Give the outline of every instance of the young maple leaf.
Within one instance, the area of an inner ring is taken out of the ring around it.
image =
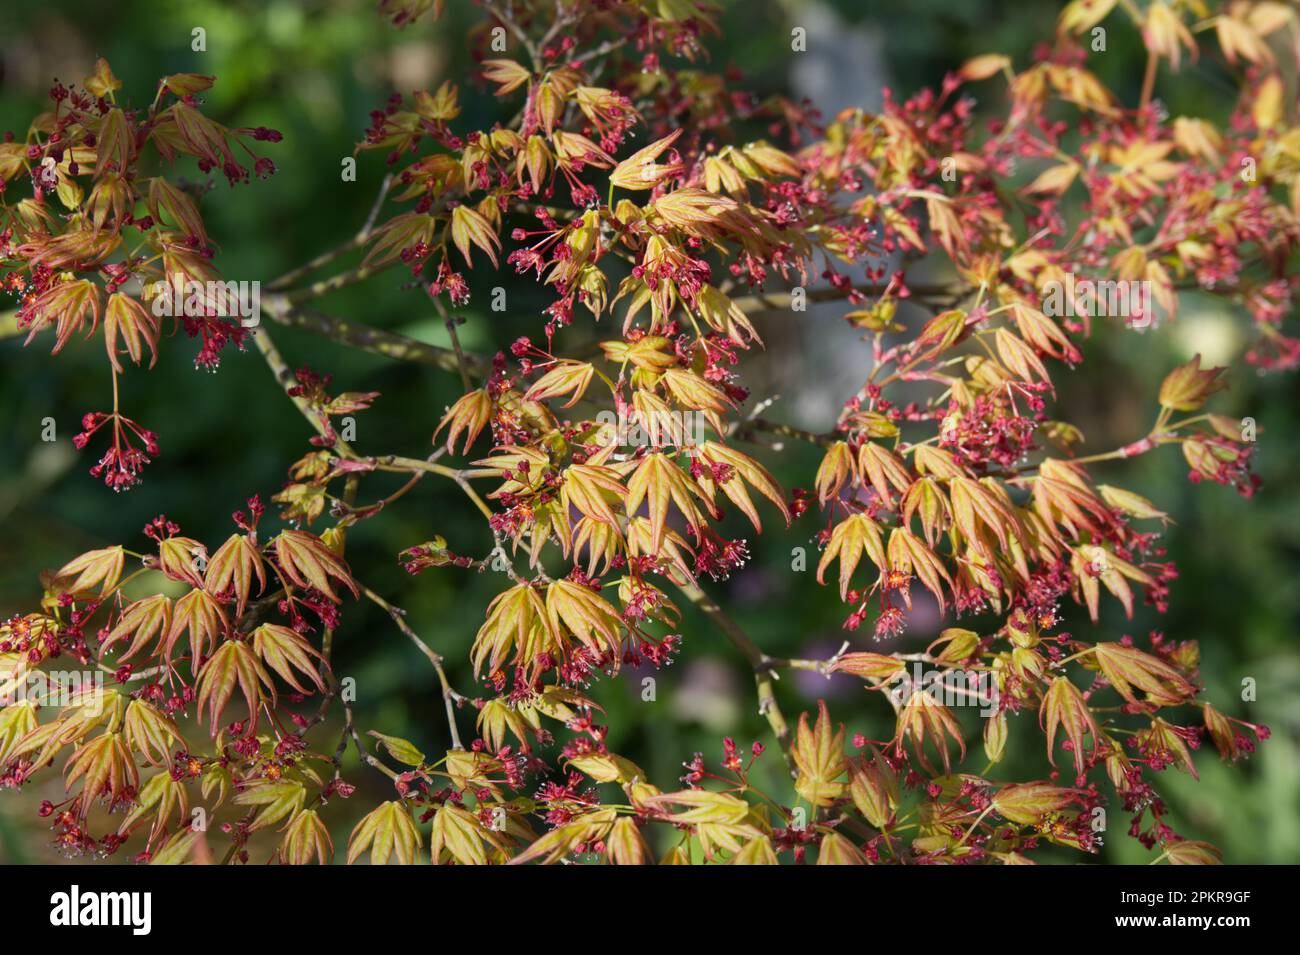
[[[614,168],[609,177],[610,181],[614,186],[629,190],[647,190],[652,189],[667,177],[679,175],[684,169],[682,163],[659,164],[655,162],[680,136],[683,130],[677,129],[667,136],[648,145],[622,161]]]
[[[297,680],[297,672],[306,675],[316,687],[318,692],[324,692],[324,684],[315,660],[325,663],[325,658],[307,640],[303,635],[289,628],[274,624],[263,624],[253,631],[252,638],[253,651],[264,664],[279,675],[299,693],[307,695],[310,691]]]
[[[1040,707],[1039,722],[1045,728],[1049,760],[1055,766],[1053,754],[1058,727],[1063,728],[1070,743],[1077,774],[1083,774],[1086,757],[1083,740],[1085,732],[1091,734],[1094,743],[1100,739],[1100,733],[1094,717],[1083,695],[1068,678],[1061,676],[1055,679],[1044,696]]]
[[[232,639],[225,642],[201,668],[197,683],[197,708],[200,721],[206,705],[211,734],[215,738],[219,728],[219,720],[237,685],[246,702],[250,719],[255,723],[264,699],[263,688],[275,697],[273,680],[249,645],[243,641]]]
[[[462,205],[452,209],[451,220],[451,235],[454,243],[468,264],[472,266],[470,246],[476,246],[487,254],[494,267],[498,265],[497,252],[500,248],[500,240],[495,229],[486,217],[480,212],[468,206]]]
[[[242,615],[252,590],[252,580],[256,576],[260,593],[266,586],[265,566],[258,549],[247,535],[234,534],[217,550],[208,563],[203,588],[217,599],[227,599],[227,595],[233,592],[236,599],[236,615]]]
[[[810,730],[806,713],[801,713],[791,754],[798,771],[795,786],[797,792],[814,806],[829,806],[844,792],[845,784],[840,779],[848,769],[848,763],[844,755],[844,727],[833,733],[825,702],[819,699],[817,720]]]
[[[625,513],[634,516],[643,502],[647,503],[651,528],[651,550],[657,553],[664,537],[670,500],[682,514],[691,528],[700,528],[705,524],[704,517],[696,503],[696,498],[705,505],[713,516],[717,516],[716,508],[697,484],[689,480],[685,473],[662,453],[652,452],[642,458],[627,483],[628,492],[625,501]]]
[[[831,562],[838,558],[840,562],[839,582],[841,599],[846,601],[850,578],[865,553],[882,573],[886,568],[886,557],[882,539],[882,530],[880,525],[864,513],[859,512],[850,516],[835,526],[817,569],[816,578],[819,584],[825,584],[824,573]]]
[[[169,662],[173,649],[181,634],[188,631],[190,638],[191,666],[196,667],[200,665],[206,653],[211,653],[216,647],[220,639],[230,631],[230,622],[225,610],[217,600],[204,590],[194,589],[175,602],[172,609],[171,622],[160,648],[160,655]]]
[[[307,532],[285,530],[274,541],[274,548],[279,567],[287,581],[301,588],[313,588],[336,603],[341,601],[330,585],[330,578],[336,579],[349,589],[355,597],[360,593],[344,561],[333,552],[323,540]]]
[[[298,812],[282,830],[285,834],[278,851],[281,860],[288,865],[309,865],[314,861],[325,866],[333,860],[334,848],[328,829],[315,810],[307,809]]]
[[[369,849],[372,864],[385,865],[394,856],[401,865],[413,865],[422,845],[422,837],[411,816],[409,809],[399,801],[387,801],[365,816],[352,831],[350,836],[347,862],[350,866]]]

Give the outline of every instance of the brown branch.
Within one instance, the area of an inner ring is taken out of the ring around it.
[[[386,601],[369,588],[363,586],[362,590],[365,596],[388,613],[398,628],[415,644],[431,663],[437,674],[441,687],[452,743],[452,749],[463,750],[455,717],[455,706],[467,700],[452,688],[446,675],[443,664],[444,658],[420,638],[405,620],[406,612]]]
[[[457,371],[461,365],[454,350],[422,342],[397,333],[371,327],[353,324],[307,306],[293,304],[284,296],[264,296],[262,307],[277,324],[301,329],[330,339],[338,343],[391,359],[427,365],[446,371]],[[491,371],[491,359],[477,354],[461,352],[466,373],[475,378],[485,378]]]
[[[717,603],[694,583],[678,585],[683,594],[697,607],[709,617],[728,639],[746,658],[754,672],[760,714],[766,719],[776,738],[792,778],[798,774],[790,751],[792,736],[790,728],[775,697],[774,683],[778,677],[776,671],[785,661],[768,656],[752,641],[739,625],[728,616]]]

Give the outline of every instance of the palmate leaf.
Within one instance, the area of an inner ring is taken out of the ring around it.
[[[486,217],[479,211],[464,205],[459,205],[452,210],[450,230],[453,241],[468,265],[472,265],[471,254],[471,246],[477,247],[486,253],[495,268],[497,264],[497,253],[500,248],[500,240],[495,229]]]
[[[504,664],[512,648],[515,650],[515,661],[528,664],[540,653],[558,648],[558,636],[551,624],[548,612],[536,590],[527,583],[521,583],[496,596],[489,606],[485,622],[476,635],[471,654],[476,674],[481,672],[486,662],[488,673],[498,672]]]
[[[131,642],[127,650],[118,657],[118,661],[125,661],[137,653],[153,640],[162,638],[169,630],[172,611],[172,600],[164,594],[156,594],[131,603],[121,614],[116,625],[104,638],[100,647],[101,658],[116,643],[131,636]]]
[[[814,806],[828,806],[844,792],[845,784],[841,779],[849,767],[844,754],[844,727],[833,733],[825,702],[819,701],[817,719],[810,730],[806,713],[801,714],[791,755],[798,770],[795,786],[797,792]]]
[[[746,843],[743,848],[730,859],[728,864],[735,865],[778,865],[779,861],[776,855],[770,838],[766,835],[760,835]]]
[[[848,444],[843,441],[835,441],[828,448],[816,472],[814,484],[820,503],[824,505],[833,498],[837,498],[845,486],[851,481],[857,482],[858,476],[858,463]]]
[[[611,468],[592,464],[572,464],[564,472],[564,482],[561,487],[561,499],[567,505],[572,505],[587,518],[603,523],[617,531],[617,516],[612,505],[617,504],[621,505],[627,496],[628,490],[618,479],[617,472]]]
[[[266,690],[274,700],[274,685],[271,677],[248,644],[238,640],[227,640],[201,668],[197,684],[197,707],[200,720],[206,706],[211,733],[214,737],[219,729],[218,720],[238,686],[246,702],[250,718],[255,722]]]
[[[201,830],[189,828],[183,828],[174,833],[160,849],[149,858],[149,865],[180,865],[189,862],[204,838],[204,834]]]
[[[632,818],[624,817],[615,822],[606,840],[606,862],[615,865],[644,865],[651,864],[653,860],[651,850],[636,822]]]
[[[742,822],[750,814],[750,805],[744,800],[729,794],[700,789],[690,789],[650,796],[642,800],[648,807],[664,812],[664,818],[673,823],[691,825],[706,823],[732,824]],[[685,810],[669,811],[672,806],[686,806]]]
[[[276,824],[291,817],[303,807],[306,797],[306,789],[302,783],[290,780],[275,782],[261,781],[250,786],[237,794],[233,801],[237,805],[257,808],[249,827],[250,831],[256,831]]]
[[[252,650],[264,664],[279,675],[299,693],[306,694],[310,692],[298,679],[298,674],[305,675],[315,685],[318,692],[324,692],[324,683],[315,660],[325,664],[324,658],[308,641],[303,635],[289,628],[275,624],[262,624],[252,632]]]
[[[161,654],[165,660],[170,660],[175,645],[182,633],[188,631],[192,666],[198,667],[206,655],[213,651],[221,638],[230,631],[230,622],[225,610],[218,601],[205,590],[195,589],[176,601],[172,609],[171,622],[161,647]]]
[[[651,550],[657,553],[664,538],[670,501],[680,511],[691,528],[700,528],[704,523],[704,517],[696,501],[702,502],[712,513],[716,512],[704,492],[678,467],[665,454],[654,452],[643,457],[627,482],[628,493],[625,502],[625,512],[630,516],[634,516],[643,503],[647,503],[651,530]]]
[[[1043,697],[1039,717],[1040,725],[1045,727],[1049,760],[1056,766],[1053,754],[1058,727],[1064,729],[1066,737],[1070,742],[1077,773],[1082,774],[1086,757],[1083,740],[1085,732],[1090,733],[1095,744],[1100,738],[1099,730],[1094,717],[1081,692],[1065,676],[1056,678]]]
[[[129,833],[138,822],[152,816],[153,822],[150,828],[150,838],[155,838],[166,828],[174,815],[178,823],[185,823],[189,816],[189,803],[187,790],[183,782],[172,778],[170,772],[164,771],[155,774],[144,785],[137,798],[136,804],[119,827],[119,834]]]
[[[816,863],[818,865],[868,865],[870,860],[850,841],[837,833],[831,832],[822,837]]]
[[[580,845],[603,839],[609,834],[616,818],[616,811],[611,808],[600,808],[579,816],[573,820],[546,833],[534,841],[523,851],[509,860],[509,865],[520,865],[536,862],[546,865],[558,862]]]
[[[394,859],[401,864],[408,865],[415,864],[422,845],[422,837],[411,816],[409,809],[398,801],[388,801],[379,806],[360,821],[350,835],[347,861],[350,866],[369,850],[372,864],[383,865]]]
[[[331,550],[321,538],[307,532],[286,530],[274,539],[274,548],[278,564],[284,578],[296,586],[315,589],[336,603],[341,600],[330,585],[331,578],[340,582],[356,596],[359,592],[344,561]]]
[[[76,575],[72,583],[66,586],[67,592],[77,594],[98,587],[100,596],[104,596],[115,587],[120,579],[124,563],[124,548],[119,545],[85,553],[62,567],[55,575],[56,581]]]
[[[946,601],[942,584],[946,582],[950,590],[953,585],[950,575],[936,554],[906,528],[898,527],[891,532],[887,551],[890,567],[907,574],[914,573],[925,587],[935,596],[941,615],[946,609]],[[908,599],[906,590],[903,598]]]
[[[1050,815],[1061,811],[1080,800],[1081,793],[1077,790],[1058,787],[1046,782],[1031,782],[1005,786],[992,797],[993,809],[1009,821],[1023,825],[1039,825]]]
[[[465,865],[489,865],[487,846],[502,850],[508,846],[500,835],[482,826],[475,814],[447,802],[434,815],[431,834],[431,856],[435,865],[450,862]]]
[[[1175,668],[1154,656],[1132,647],[1117,643],[1098,643],[1094,648],[1095,659],[1103,674],[1120,695],[1130,703],[1138,703],[1134,688],[1142,690],[1150,701],[1162,705],[1175,705],[1185,701],[1195,694],[1195,689]]]
[[[281,861],[290,865],[307,865],[315,861],[321,864],[329,864],[333,857],[334,849],[328,829],[315,810],[307,809],[297,813],[283,829],[284,835],[278,851]]]
[[[101,798],[121,798],[138,787],[138,771],[121,732],[106,732],[79,747],[69,758],[65,766],[65,784],[69,792],[78,780],[82,781],[79,802],[83,816],[95,800]]]
[[[260,593],[266,586],[266,574],[263,560],[256,546],[247,535],[233,534],[212,556],[207,566],[203,588],[214,597],[223,599],[232,592],[236,600],[236,615],[242,615],[252,591],[252,580],[256,577]]]
[[[620,615],[610,604],[589,587],[566,580],[556,580],[547,585],[545,607],[550,631],[558,635],[566,630],[599,659],[609,656],[616,667],[619,660],[620,633],[622,624]]]
[[[746,484],[754,488],[776,506],[789,526],[791,519],[791,514],[779,485],[769,471],[752,458],[733,448],[709,440],[700,447],[700,454],[704,462],[711,465],[721,465],[734,471],[730,479],[721,482],[720,487],[729,500],[750,520],[756,531],[761,533],[762,527],[758,512],[746,489]],[[715,484],[711,467],[701,477],[700,482],[712,501],[712,490]]]
[[[858,469],[864,479],[870,483],[882,501],[887,504],[892,501],[894,492],[902,493],[907,491],[913,479],[900,458],[881,444],[868,440],[859,448]]]
[[[123,724],[123,731],[131,751],[140,754],[150,765],[166,765],[174,748],[186,750],[187,744],[175,722],[153,706],[141,699],[135,699],[128,704]]]
[[[859,512],[843,520],[833,529],[829,543],[818,565],[816,577],[818,583],[825,584],[824,573],[831,562],[838,558],[840,562],[839,582],[841,599],[846,599],[851,576],[865,553],[882,573],[886,568],[886,558],[880,525],[864,513]]]
[[[895,740],[896,752],[902,753],[903,739],[910,738],[917,758],[923,767],[932,771],[925,749],[925,744],[928,740],[940,756],[945,774],[951,772],[950,740],[959,744],[961,758],[965,758],[966,746],[964,735],[959,724],[949,708],[935,701],[922,689],[916,688],[898,713]]]

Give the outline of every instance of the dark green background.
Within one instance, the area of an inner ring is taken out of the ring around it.
[[[446,77],[462,85],[462,131],[509,117],[470,77],[464,37],[479,11],[453,0],[443,21],[396,31],[366,2],[47,2],[0,9],[0,127],[22,137],[53,77],[78,82],[102,54],[125,84],[118,98],[146,105],[160,75],[191,70],[219,76],[206,111],[229,125],[269,125],[284,132],[284,143],[267,150],[281,169],[272,180],[230,190],[220,181],[201,205],[227,278],[268,280],[351,235],[363,221],[384,170],[382,155],[362,155],[357,183],[340,182],[339,167],[392,89],[433,88]],[[1217,842],[1230,862],[1300,861],[1300,656],[1296,649],[1298,503],[1295,378],[1263,376],[1237,365],[1213,410],[1257,419],[1263,492],[1249,502],[1222,488],[1190,486],[1175,448],[1095,475],[1146,495],[1175,517],[1168,544],[1182,571],[1165,617],[1143,607],[1130,625],[1111,609],[1101,631],[1111,637],[1159,628],[1172,638],[1200,640],[1209,697],[1227,713],[1271,724],[1275,739],[1245,765],[1228,769],[1212,750],[1198,755],[1201,783],[1172,770],[1159,779],[1181,832]],[[31,607],[39,595],[37,573],[87,549],[118,541],[140,547],[140,527],[161,512],[211,544],[230,533],[229,514],[256,491],[269,498],[306,445],[308,431],[255,352],[229,353],[215,377],[192,369],[193,342],[167,339],[154,371],[132,370],[122,379],[124,411],[160,432],[163,451],[139,488],[118,497],[85,473],[92,461],[69,444],[81,413],[109,405],[109,375],[98,338],[51,359],[45,343],[0,342],[0,615]],[[641,702],[639,676],[593,688],[609,715],[611,748],[637,761],[660,786],[670,786],[696,749],[716,762],[724,735],[769,741],[746,669],[721,636],[687,613],[683,655],[658,678],[657,703]],[[411,623],[450,661],[453,683],[471,691],[466,651],[500,579],[447,569],[410,580],[394,560],[398,551],[440,533],[460,552],[481,556],[489,544],[480,520],[449,482],[430,477],[399,505],[351,534],[348,559],[364,582],[409,610]],[[1083,374],[1062,377],[1058,416],[1082,426],[1091,452],[1110,448],[1144,435],[1155,413],[1153,396],[1164,371],[1200,350],[1219,364],[1238,360],[1248,341],[1249,321],[1214,300],[1187,297],[1178,324],[1142,338],[1103,327],[1089,346]],[[973,54],[999,50],[1025,63],[1034,44],[1050,36],[1055,11],[1050,3],[967,0],[835,3],[838,16],[878,41],[892,86],[902,94],[932,83]],[[790,569],[792,547],[809,547],[817,519],[810,515],[786,533],[773,521],[745,572],[711,587],[763,648],[780,655],[829,655],[843,637],[835,592]],[[289,362],[334,373],[337,389],[381,391],[375,410],[358,416],[358,449],[422,456],[441,411],[460,391],[456,376],[354,353],[312,336],[272,327]],[[429,753],[448,746],[441,705],[426,663],[382,615],[368,605],[349,608],[336,642],[336,671],[357,678],[360,724],[409,737]],[[760,93],[786,91],[794,58],[788,31],[813,14],[800,3],[748,2],[725,10],[712,62],[739,66]],[[522,334],[540,334],[542,298],[509,275],[475,271],[464,346],[488,354]],[[333,314],[444,345],[447,337],[422,292],[402,289],[403,275],[393,272],[322,302]],[[830,695],[834,716],[873,739],[892,733],[888,707],[849,681],[787,678],[778,689],[788,716]],[[60,795],[61,781],[47,772],[21,796],[0,792],[0,861],[53,859],[36,803]],[[1157,88],[1173,112],[1222,119],[1232,103],[1232,85],[1207,61]],[[1135,101],[1142,59],[1135,34],[1112,16],[1108,50],[1088,63],[1126,101]],[[349,755],[349,778],[363,788],[326,810],[340,848],[355,817],[385,796],[388,784]],[[772,394],[800,341],[777,316],[759,320],[771,347],[762,371],[747,380],[758,395]],[[1044,773],[1043,736],[1027,713],[1014,720],[1003,779]],[[819,455],[809,448],[758,452],[786,486],[809,486]],[[1149,854],[1122,834],[1128,819],[1113,805],[1107,861],[1144,862]],[[511,290],[507,315],[486,312],[487,290],[499,283]],[[782,401],[770,416],[820,430]],[[920,650],[933,634],[916,630],[902,638],[903,649]],[[394,478],[369,481],[364,500],[397,487]],[[1258,703],[1240,702],[1241,680],[1258,681]],[[59,422],[56,444],[39,441],[46,415]],[[207,30],[207,52],[190,52],[191,29]],[[332,750],[333,725],[313,738]],[[803,378],[819,387],[818,368],[804,365]],[[809,317],[838,331],[833,314]],[[995,108],[996,83],[980,89]],[[764,758],[771,779],[779,761]]]

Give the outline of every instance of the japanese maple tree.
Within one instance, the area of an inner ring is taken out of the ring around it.
[[[1027,862],[1044,842],[1095,853],[1098,807],[1132,817],[1128,833],[1169,863],[1216,862],[1217,850],[1172,830],[1158,790],[1162,771],[1194,768],[1203,739],[1234,762],[1268,731],[1219,711],[1202,693],[1197,645],[1156,634],[1134,641],[1099,622],[1102,603],[1165,605],[1178,594],[1160,503],[1092,479],[1089,464],[1182,451],[1192,479],[1255,494],[1252,434],[1211,408],[1234,373],[1193,361],[1171,370],[1150,402],[1151,427],[1118,449],[1085,449],[1077,427],[1053,416],[1057,381],[1089,372],[1080,344],[1090,335],[1161,334],[1187,288],[1218,296],[1257,332],[1248,362],[1272,373],[1300,364],[1300,342],[1282,328],[1297,286],[1300,136],[1293,95],[1300,20],[1285,3],[1074,0],[1032,56],[982,55],[914,96],[825,118],[810,104],[749,95],[707,65],[716,11],[702,0],[479,0],[483,21],[469,39],[501,112],[492,128],[466,129],[453,80],[377,108],[357,150],[382,153],[392,171],[360,232],[267,286],[262,316],[324,336],[318,367],[344,345],[459,377],[464,396],[427,424],[435,450],[360,447],[339,421],[384,412],[381,395],[337,389],[328,375],[285,363],[266,326],[242,321],[221,295],[220,256],[184,174],[209,173],[242,190],[273,174],[278,131],[224,126],[203,111],[211,75],[167,75],[153,91],[126,91],[102,59],[79,86],[54,85],[49,109],[0,146],[0,268],[27,342],[58,352],[98,337],[112,389],[74,440],[109,489],[128,491],[166,443],[119,402],[118,379],[164,360],[215,368],[231,350],[257,349],[313,431],[308,447],[284,451],[288,482],[265,502],[256,487],[226,540],[196,541],[163,516],[148,522],[141,539],[88,551],[43,577],[44,601],[0,624],[0,690],[70,662],[109,675],[72,695],[24,696],[0,708],[0,788],[62,769],[68,797],[42,806],[63,848],[158,861],[249,861],[254,843],[288,864],[330,861],[336,852],[321,810],[355,790],[355,771],[388,776],[389,799],[353,812],[348,862],[872,863]],[[600,695],[626,665],[659,665],[721,638],[748,662],[771,738],[685,759],[683,779],[655,779],[608,746]],[[472,645],[473,685],[455,686],[422,624],[371,588],[347,541],[423,479],[452,481],[483,521],[477,541],[414,540],[399,558],[411,575],[492,573],[501,583]],[[745,564],[748,544],[721,531],[726,510],[753,524],[802,522],[823,548],[814,578],[842,599],[846,648],[825,660],[771,657],[718,604],[713,585]],[[783,310],[797,322],[803,302],[834,302],[867,344],[860,386],[824,434],[772,421],[746,386],[746,358],[763,345],[757,312]],[[369,604],[427,656],[445,703],[449,750],[434,755],[358,720],[330,654],[340,620]],[[441,348],[317,310],[316,301],[345,286],[403,272],[445,319],[453,347]],[[455,308],[497,289],[509,269],[549,291],[534,333],[490,357],[460,348]],[[855,712],[784,715],[777,679],[787,669],[854,675],[865,688],[859,706],[892,715],[894,735],[878,740],[853,731]],[[1155,82],[1197,55],[1218,57],[1241,88],[1229,123],[1165,113]],[[1127,103],[1087,69],[1088,38],[1099,25],[1139,32],[1147,52],[1140,96]],[[825,456],[799,489],[780,487],[763,434],[815,444]],[[945,629],[922,653],[883,652],[923,592],[939,606]],[[977,733],[916,680],[918,670],[968,679],[983,708]],[[1056,767],[1046,779],[1006,780],[996,772],[1007,746],[1031,745]],[[399,28],[441,14],[441,0],[384,0],[378,6]],[[1138,308],[1110,315],[1096,291],[1120,282],[1144,290]],[[756,759],[787,765],[789,785],[769,792],[750,779]],[[1062,608],[1082,606],[1093,625],[1062,630]],[[599,349],[574,347],[574,324],[599,329]],[[681,603],[700,609],[708,629],[682,627]],[[103,805],[122,813],[106,832],[91,820]],[[354,251],[361,264],[319,277]],[[979,115],[974,91],[999,108]]]

